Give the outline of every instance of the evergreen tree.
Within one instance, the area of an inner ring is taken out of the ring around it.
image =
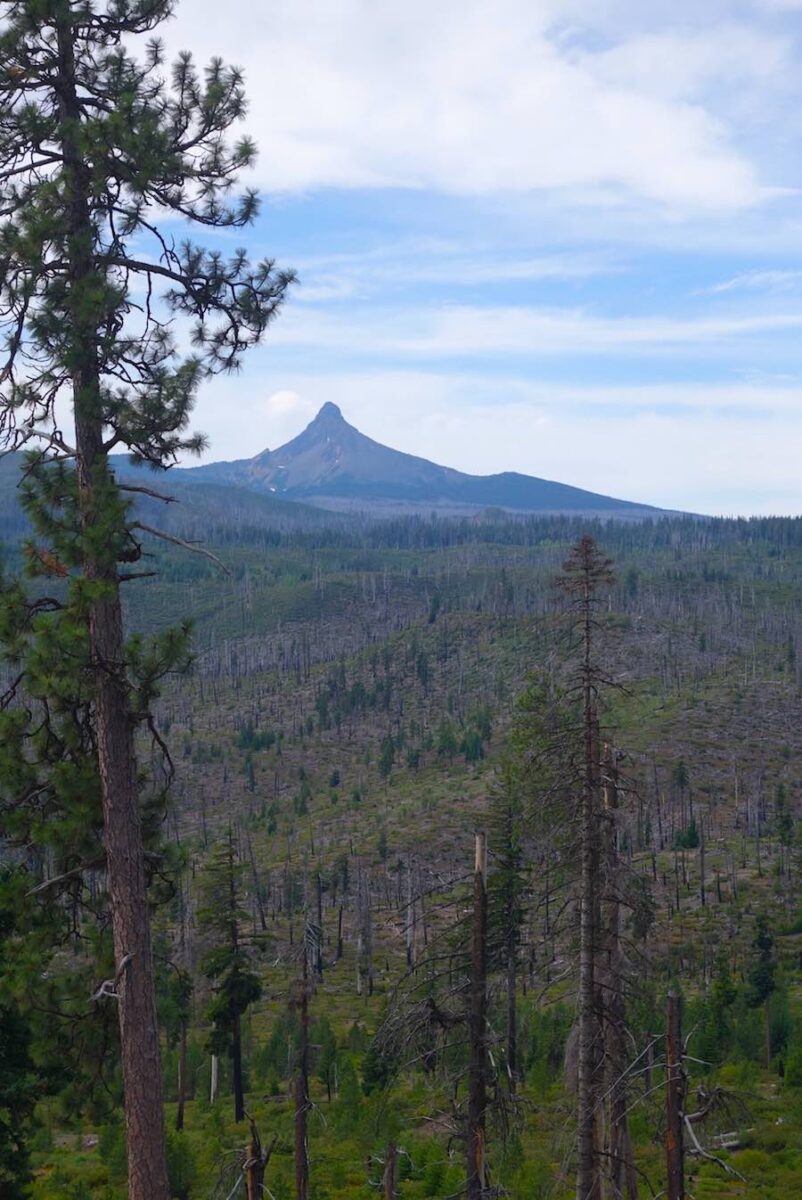
[[[241,1024],[242,1015],[261,994],[260,980],[253,969],[253,943],[244,932],[243,924],[248,922],[248,914],[242,907],[242,879],[244,864],[239,860],[232,830],[228,830],[227,838],[214,851],[203,876],[198,917],[198,927],[209,935],[210,946],[203,957],[201,965],[204,975],[213,982],[213,997],[207,1013],[213,1027],[208,1046],[213,1054],[229,1053],[232,1065],[235,1120],[240,1122],[245,1116]]]
[[[750,1007],[757,1008],[762,1006],[764,1010],[765,1032],[765,1067],[770,1066],[772,1049],[771,1036],[770,1005],[771,997],[776,989],[776,964],[774,950],[774,939],[769,929],[768,920],[763,914],[757,917],[755,935],[752,944],[752,957],[747,976],[747,999]]]
[[[26,1142],[29,1121],[39,1089],[30,1052],[31,1034],[30,1026],[15,1000],[0,997],[0,1194],[7,1200],[20,1200],[28,1194],[28,1185],[31,1179]],[[15,922],[13,912],[3,904],[0,896],[0,963],[4,958],[7,945],[14,933]]]
[[[38,572],[67,580],[68,609],[58,599],[29,608],[33,658],[21,658],[5,709],[30,688],[47,698],[58,685],[45,670],[44,644],[58,660],[77,645],[86,676],[87,734],[97,761],[104,834],[102,857],[109,881],[127,1132],[130,1200],[167,1200],[168,1190],[164,1145],[160,1062],[135,745],[135,718],[143,714],[135,668],[144,650],[124,642],[119,588],[141,555],[144,528],[124,492],[152,489],[117,483],[109,452],[128,451],[135,462],[166,469],[181,451],[198,451],[204,440],[185,433],[197,385],[211,371],[236,369],[244,350],[261,339],[291,280],[267,261],[252,265],[239,249],[230,258],[158,231],[160,211],[211,227],[239,228],[252,220],[258,204],[253,193],[229,200],[237,171],[251,162],[255,149],[247,138],[228,145],[226,131],[245,111],[241,75],[215,59],[202,76],[184,53],[165,81],[160,43],[150,40],[141,59],[129,52],[132,38],[149,34],[172,13],[172,0],[2,0],[0,140],[0,320],[6,355],[0,366],[0,442],[14,450],[33,450],[26,460],[28,504],[45,542],[27,551]],[[179,637],[147,669],[152,679],[184,660],[185,646]],[[195,353],[181,360],[171,325],[176,316],[188,327]],[[38,797],[23,786],[17,797],[35,807]],[[34,734],[28,727],[11,746],[27,745]]]

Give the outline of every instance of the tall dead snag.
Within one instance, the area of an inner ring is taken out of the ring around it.
[[[486,1015],[487,999],[487,853],[486,836],[484,832],[477,832],[475,838],[474,890],[471,959],[471,981],[469,1023],[469,1060],[467,1126],[466,1133],[467,1167],[466,1194],[469,1200],[481,1200],[485,1189],[485,1142],[487,1027]]]
[[[597,966],[603,1028],[604,1063],[603,1078],[603,1093],[605,1101],[604,1142],[604,1165],[608,1194],[614,1200],[625,1197],[629,1200],[637,1200],[638,1191],[627,1118],[627,1066],[625,982],[626,968],[621,942],[620,912],[621,864],[619,859],[616,817],[618,806],[618,775],[615,752],[609,744],[604,749],[602,772],[603,805],[602,848],[604,875],[604,894],[599,959]]]
[[[599,1097],[601,1038],[597,998],[596,963],[600,901],[599,868],[600,784],[598,694],[603,677],[594,655],[594,635],[598,627],[596,615],[601,587],[612,582],[611,562],[601,555],[592,536],[584,535],[571,549],[558,582],[570,605],[571,627],[580,638],[580,656],[577,681],[582,713],[583,761],[579,828],[580,874],[579,1023],[577,1089],[578,1157],[575,1200],[601,1200]]]
[[[667,1002],[666,1059],[666,1138],[667,1194],[668,1200],[685,1200],[684,1173],[683,1110],[685,1082],[682,1060],[683,1051],[681,1033],[680,998],[675,992],[670,992]]]
[[[269,1146],[263,1147],[257,1127],[253,1119],[249,1117],[250,1129],[250,1136],[246,1149],[244,1170],[246,1193],[246,1200],[264,1200],[266,1193],[264,1185],[264,1179],[267,1166],[278,1139],[278,1134],[274,1136]]]
[[[397,1194],[395,1184],[396,1174],[397,1148],[394,1142],[390,1142],[387,1147],[384,1166],[383,1181],[383,1196],[384,1200],[396,1200]]]
[[[295,1191],[295,1200],[309,1200],[308,1114],[310,1105],[309,1088],[309,981],[307,940],[305,937],[302,952],[301,978],[298,982],[296,1003],[299,1011],[300,1025],[299,1050],[294,1089],[295,1115],[294,1125]]]

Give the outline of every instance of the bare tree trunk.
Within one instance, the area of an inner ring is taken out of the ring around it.
[[[232,1039],[231,1046],[232,1068],[232,1079],[234,1098],[235,1121],[240,1122],[245,1118],[244,1085],[242,1062],[241,1017],[237,1014],[232,1023]]]
[[[383,1200],[396,1200],[397,1193],[395,1185],[396,1173],[397,1149],[394,1142],[390,1142],[387,1147],[383,1177]]]
[[[470,1009],[469,1016],[469,1045],[468,1102],[466,1139],[467,1163],[466,1195],[469,1200],[481,1200],[485,1189],[485,1121],[486,1099],[486,1010],[487,908],[487,849],[485,832],[477,832],[475,839],[474,901],[472,936]]]
[[[680,999],[676,993],[670,992],[668,996],[667,1009],[666,1058],[667,1080],[666,1103],[667,1200],[685,1200],[684,1173],[684,1150],[682,1120],[682,1108],[684,1100],[684,1078],[682,1062]]]
[[[295,1084],[295,1200],[308,1200],[309,1190],[308,1129],[309,1091],[309,1046],[308,975],[307,950],[304,944],[302,963],[302,977],[300,983],[300,1041],[299,1056]]]
[[[627,1200],[637,1200],[638,1192],[632,1147],[627,1118],[627,1090],[625,1081],[627,1065],[625,983],[624,959],[621,944],[619,887],[621,871],[617,843],[616,815],[618,804],[617,770],[613,748],[606,745],[604,757],[604,806],[603,841],[606,894],[601,935],[602,962],[600,967],[602,1004],[604,1056],[604,1092],[607,1110],[605,1156],[605,1167],[611,1200],[627,1196]]]
[[[210,1104],[215,1105],[218,1095],[219,1075],[219,1060],[217,1055],[214,1053],[211,1057],[210,1096]]]
[[[187,1043],[188,1030],[186,1018],[182,1018],[180,1032],[178,1067],[178,1097],[175,1128],[179,1133],[184,1127],[184,1116],[186,1089]]]
[[[110,894],[126,1130],[129,1200],[168,1200],[161,1062],[134,743],[134,727],[130,710],[117,565],[108,552],[93,550],[92,535],[104,502],[100,495],[114,483],[103,441],[103,421],[96,347],[98,336],[86,294],[96,281],[97,269],[92,256],[93,234],[89,214],[89,175],[77,137],[81,118],[76,88],[71,7],[57,23],[60,86],[59,103],[59,136],[64,159],[64,178],[70,206],[71,235],[66,248],[66,278],[74,311],[74,363],[72,373],[77,479],[82,528],[85,534],[83,572],[90,585],[89,640],[93,668],[94,712],[104,825],[106,866]]]
[[[589,700],[586,715],[586,776],[583,791],[580,834],[581,844],[579,1027],[577,1100],[578,1105],[579,1151],[576,1191],[576,1200],[600,1200],[601,1193],[597,1149],[598,1126],[596,1112],[599,1025],[596,1003],[596,955],[598,888],[596,786],[593,742],[596,719],[592,704]]]
[[[706,882],[705,878],[706,870],[706,850],[704,820],[700,814],[699,827],[700,849],[699,861],[700,863],[700,900],[702,907],[706,907]]]
[[[246,1200],[263,1200],[267,1194],[264,1185],[264,1179],[267,1165],[271,1157],[279,1136],[275,1134],[272,1141],[266,1150],[262,1146],[259,1133],[254,1121],[250,1119],[251,1134],[246,1149],[245,1178],[246,1190]]]
[[[515,942],[515,932],[511,929],[507,951],[507,966],[506,981],[507,1003],[507,1034],[506,1038],[507,1064],[510,1091],[514,1092],[517,1088],[518,1076],[517,998],[517,948]]]
[[[413,882],[411,865],[407,862],[406,883],[406,889],[407,893],[405,917],[405,940],[407,967],[412,969],[415,959],[415,916],[416,908],[413,893]]]

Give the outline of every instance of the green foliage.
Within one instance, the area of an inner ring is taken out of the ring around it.
[[[749,968],[747,997],[750,1006],[757,1007],[765,1003],[776,989],[776,962],[774,952],[774,938],[769,929],[767,918],[762,914],[757,918],[755,935],[752,945],[752,960]]]
[[[695,849],[699,847],[700,843],[700,837],[695,816],[691,816],[687,827],[683,830],[679,830],[675,833],[674,842],[675,849]]]
[[[201,968],[205,976],[213,982],[213,996],[206,1012],[213,1028],[208,1041],[210,1050],[218,1054],[232,1052],[235,1024],[261,994],[261,984],[258,975],[252,966],[253,953],[244,936],[242,926],[249,916],[241,906],[243,864],[238,860],[233,833],[230,828],[227,837],[214,851],[204,873],[198,917],[199,928],[208,935],[210,946],[203,955]]]
[[[169,1132],[167,1136],[167,1163],[170,1188],[172,1200],[189,1200],[193,1193],[193,1188],[198,1176],[198,1169],[195,1152],[189,1139],[185,1134]]]

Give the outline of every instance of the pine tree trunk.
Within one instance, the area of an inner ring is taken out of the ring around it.
[[[300,1040],[299,1059],[295,1084],[295,1200],[308,1200],[309,1187],[308,1135],[309,1083],[309,1026],[308,1003],[308,968],[306,947],[303,954],[302,977],[300,987]]]
[[[474,898],[471,967],[471,985],[469,1023],[469,1056],[467,1128],[466,1133],[467,1166],[466,1195],[469,1200],[481,1200],[485,1189],[485,1121],[486,1099],[486,1022],[487,892],[486,887],[487,858],[486,835],[477,832],[475,846]]]
[[[395,1143],[391,1142],[387,1145],[383,1178],[383,1200],[395,1200],[397,1194],[395,1186],[396,1171],[397,1149]]]
[[[511,927],[507,952],[507,976],[506,980],[507,1000],[507,1034],[506,1038],[507,1054],[507,1064],[510,1090],[514,1092],[517,1088],[518,1076],[517,1023],[517,972],[515,936],[514,931]]]
[[[672,992],[668,995],[667,1014],[666,1059],[667,1079],[666,1102],[666,1150],[667,1172],[667,1200],[685,1200],[684,1175],[684,1151],[682,1121],[682,1110],[684,1091],[680,1014],[680,999],[676,993]]]
[[[105,836],[105,850],[117,977],[116,982],[127,1145],[129,1200],[168,1200],[160,1047],[155,1000],[154,974],[134,746],[134,729],[129,703],[118,573],[110,555],[93,549],[91,533],[101,515],[99,492],[112,481],[104,445],[97,352],[98,332],[87,295],[98,273],[92,254],[94,236],[89,215],[90,180],[76,136],[81,114],[77,97],[71,7],[57,25],[59,65],[58,90],[61,145],[71,230],[66,252],[74,344],[72,375],[77,477],[82,530],[86,534],[83,569],[92,589],[89,612],[90,653],[94,670],[94,714]]]
[[[598,824],[597,803],[598,725],[592,688],[590,595],[588,586],[585,597],[584,658],[583,670],[584,774],[580,824],[580,855],[581,859],[580,906],[579,1034],[577,1096],[578,1128],[578,1159],[575,1200],[601,1200],[600,1177],[597,1149],[598,1127],[596,1117],[597,1069],[599,1026],[596,1005],[596,974],[595,969],[598,899]]]
[[[604,1065],[603,1078],[607,1112],[604,1168],[611,1200],[637,1200],[638,1188],[627,1116],[628,1109],[626,1079],[627,1062],[625,984],[625,965],[621,942],[621,923],[619,893],[621,870],[617,841],[615,817],[618,805],[617,770],[612,746],[606,746],[604,757],[604,810],[603,833],[606,894],[600,940],[602,959],[600,977],[603,1021]]]
[[[232,1021],[232,1041],[231,1046],[232,1068],[232,1078],[234,1098],[235,1122],[241,1122],[245,1116],[244,1089],[242,1062],[241,1019],[238,1013]]]
[[[180,1032],[177,1088],[178,1092],[175,1128],[178,1133],[184,1129],[184,1117],[186,1090],[187,1044],[188,1029],[186,1019],[182,1019]]]

